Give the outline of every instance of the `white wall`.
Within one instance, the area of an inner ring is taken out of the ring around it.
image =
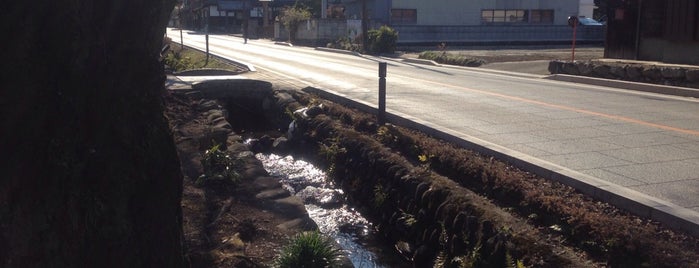
[[[579,12],[578,15],[580,16],[584,16],[589,18],[593,18],[594,4],[594,0],[580,0],[579,8]]]

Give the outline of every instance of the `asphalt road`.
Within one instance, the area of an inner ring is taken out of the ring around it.
[[[388,62],[387,92],[387,108],[389,112],[505,155],[512,156],[513,162],[525,162],[524,166],[535,166],[541,169],[534,172],[565,180],[573,179],[572,185],[585,184],[588,192],[640,213],[644,211],[662,221],[682,221],[690,224],[699,224],[699,103],[697,99],[546,80],[534,75],[514,75],[481,69],[432,66],[404,62],[400,59],[326,52],[304,47],[281,46],[267,40],[251,40],[245,45],[240,38],[228,36],[210,36],[210,51],[219,56],[253,64],[257,70],[256,75],[276,84],[283,84],[297,88],[311,86],[373,106],[377,103],[378,61]],[[204,49],[204,35],[187,34],[184,44]],[[179,41],[179,32],[171,31],[168,35]],[[664,219],[666,215],[678,216]],[[628,205],[628,199],[636,202]]]

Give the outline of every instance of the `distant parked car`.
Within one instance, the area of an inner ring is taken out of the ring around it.
[[[584,26],[602,26],[605,25],[591,18],[583,17],[579,17],[578,19],[579,25]]]

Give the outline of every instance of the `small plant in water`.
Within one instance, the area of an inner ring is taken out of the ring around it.
[[[334,248],[330,240],[317,232],[304,232],[298,235],[283,249],[278,257],[275,261],[275,267],[284,268],[297,268],[304,267],[308,268],[323,267],[339,267],[338,257],[340,256],[340,251]]]

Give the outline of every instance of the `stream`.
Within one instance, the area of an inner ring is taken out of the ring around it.
[[[281,156],[273,154],[257,154],[256,157],[262,162],[264,167],[271,175],[279,177],[282,184],[291,194],[299,197],[303,200],[310,217],[317,223],[320,232],[334,240],[339,246],[355,267],[393,267],[404,266],[405,262],[396,256],[390,248],[379,242],[380,237],[370,222],[352,207],[345,203],[344,192],[333,184],[332,180],[328,179],[325,173],[308,162],[295,159],[291,156]]]

